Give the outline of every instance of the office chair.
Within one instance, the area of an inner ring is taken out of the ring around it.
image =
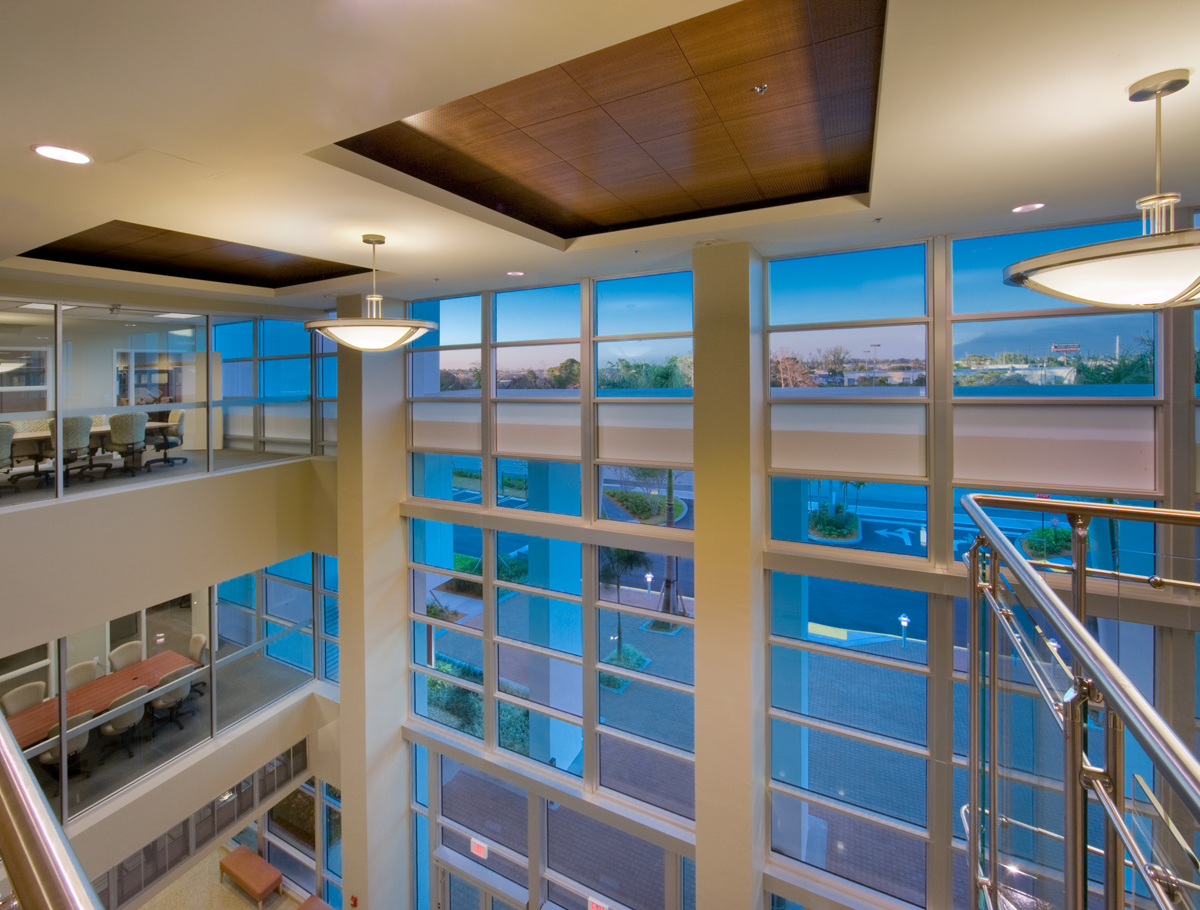
[[[186,412],[180,408],[171,411],[168,420],[169,426],[159,429],[160,438],[154,442],[154,449],[158,452],[162,453],[162,457],[143,463],[147,468],[154,464],[162,464],[168,466],[178,463],[187,463],[187,457],[171,457],[167,455],[168,450],[182,445]]]
[[[25,709],[41,703],[45,696],[46,686],[45,681],[34,681],[16,687],[0,697],[0,709],[6,717],[11,716]]]
[[[68,417],[63,419],[62,443],[64,470],[64,485],[69,485],[72,470],[80,477],[95,468],[103,468],[106,476],[112,465],[94,465],[92,461],[94,450],[91,445],[92,417]],[[84,464],[71,467],[83,459],[87,459]],[[95,478],[88,474],[88,479],[94,482]]]
[[[70,690],[94,680],[100,675],[98,662],[93,659],[71,665],[66,671],[65,684],[66,689]]]
[[[146,703],[137,703],[127,711],[123,712],[98,728],[102,738],[107,737],[110,741],[106,744],[99,763],[103,763],[108,754],[123,746],[126,750],[129,757],[133,757],[132,743],[135,738],[137,727],[145,715]],[[117,697],[111,702],[106,710],[111,710],[133,702],[137,702],[149,692],[148,686],[142,685],[123,695]]]
[[[142,641],[132,641],[121,645],[109,652],[108,659],[111,672],[115,672],[144,659]]]
[[[185,699],[190,691],[190,682],[185,682],[163,693],[149,703],[152,718],[153,728],[152,735],[156,735],[157,727],[163,724],[173,722],[182,730],[183,726],[178,716],[181,712]],[[160,681],[160,686],[166,685],[184,677],[193,672],[194,668],[190,667],[182,667],[165,675]],[[158,711],[167,711],[167,717],[160,717]],[[195,713],[192,709],[189,714]]]
[[[86,730],[81,733],[68,736],[66,742],[68,772],[70,774],[72,759],[76,759],[80,767],[85,773],[85,777],[90,777],[90,769],[83,764],[82,754],[90,739],[90,730]],[[38,756],[38,762],[56,781],[59,776],[59,765],[62,748],[61,744],[52,747]],[[94,711],[88,710],[67,718],[67,727],[69,731],[90,721],[94,716]],[[47,739],[57,736],[60,731],[60,725],[54,724],[47,733]]]
[[[120,455],[123,460],[122,471],[133,475],[141,466],[150,469],[148,465],[141,465],[140,458],[145,449],[145,428],[149,418],[146,412],[112,414],[110,418],[110,432],[104,444],[104,450]]]
[[[0,423],[0,471],[8,475],[8,479],[15,483],[15,479],[11,476],[11,470],[14,462],[12,453],[13,441],[16,430],[12,423]]]
[[[207,662],[203,659],[208,640],[204,633],[194,633],[191,638],[189,646],[188,656],[195,663],[202,666]],[[191,692],[198,695],[203,694],[208,683],[204,680],[196,680],[191,685]]]

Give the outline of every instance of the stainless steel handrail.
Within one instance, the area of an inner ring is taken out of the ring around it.
[[[100,910],[101,905],[78,861],[6,722],[0,721],[0,855],[23,910]]]
[[[1027,589],[1066,648],[1104,697],[1108,706],[1125,724],[1128,731],[1144,749],[1156,769],[1171,786],[1196,819],[1200,821],[1200,764],[1114,661],[1106,654],[1040,575],[984,512],[983,507],[1016,509],[1045,512],[1057,507],[1061,511],[1088,517],[1110,517],[1200,527],[1200,514],[1196,513],[1113,505],[1047,501],[1042,499],[1002,497],[971,493],[961,499],[966,511],[987,538],[988,545],[1000,556],[1003,564]]]

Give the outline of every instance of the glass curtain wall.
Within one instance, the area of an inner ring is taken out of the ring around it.
[[[1195,471],[1195,332],[1190,311],[1128,314],[1070,305],[1002,285],[1002,267],[1025,256],[1139,233],[1134,222],[1113,223],[992,237],[932,240],[772,261],[765,265],[764,360],[767,550],[764,730],[771,852],[763,874],[773,907],[827,903],[830,889],[850,889],[856,901],[966,907],[965,840],[958,815],[966,789],[966,630],[958,601],[962,555],[974,536],[957,500],[968,491],[1002,491],[1048,499],[1045,512],[1000,515],[1002,528],[1037,562],[1062,562],[1065,516],[1051,503],[1064,498],[1190,509],[1200,497]],[[690,273],[582,283],[578,334],[569,329],[567,293],[559,287],[469,297],[468,335],[410,355],[410,568],[414,713],[425,746],[444,738],[502,769],[509,785],[527,776],[545,787],[580,788],[594,803],[627,798],[686,827],[695,813],[691,774],[694,663],[691,650],[696,598],[689,559],[696,520],[692,484],[691,345]],[[1165,670],[1195,662],[1194,634],[1119,591],[1090,598],[1096,629],[1149,691],[1162,693]],[[1170,557],[1194,559],[1147,522],[1094,527],[1089,564],[1148,576]],[[435,811],[416,799],[418,905],[443,886],[432,850],[447,843]],[[1191,678],[1169,701],[1192,736],[1200,711],[1175,709],[1194,700]],[[1035,777],[1023,783],[1047,806],[1057,782]],[[450,300],[414,305],[413,314],[436,317]],[[477,890],[491,885],[475,871],[457,869]],[[520,864],[520,852],[500,842],[495,853]],[[1139,637],[1126,631],[1157,619],[1165,623]]]
[[[314,667],[323,661],[325,678],[336,683],[336,560],[316,554],[304,554],[265,569],[131,613],[0,659],[0,707],[44,792],[61,819],[75,816],[224,729],[314,678]]]
[[[453,340],[430,334],[409,355],[412,501],[481,512],[484,527],[455,521],[453,514],[410,522],[411,650],[415,714],[554,775],[689,819],[693,817],[693,662],[694,582],[689,550],[694,508],[691,474],[691,275],[684,272],[577,285],[527,289],[412,305],[413,316],[444,319],[451,309],[463,312]],[[639,524],[645,544],[633,548],[619,538],[625,523]],[[569,537],[542,523],[541,513],[574,523]],[[596,446],[601,459],[583,457]]]

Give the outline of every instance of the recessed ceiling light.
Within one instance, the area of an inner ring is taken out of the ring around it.
[[[155,316],[156,318],[192,319],[201,318],[198,314],[176,313],[160,313]]]
[[[1012,209],[1012,213],[1026,213],[1038,210],[1043,208],[1046,204],[1038,202],[1039,203],[1033,203],[1020,205]]]
[[[522,277],[525,273],[522,271],[508,271],[506,274],[510,277]]]
[[[56,305],[44,303],[26,303],[28,304],[19,305],[17,308],[54,311]],[[62,307],[64,310],[76,308],[76,305],[63,305]]]
[[[68,163],[81,164],[91,163],[93,158],[81,152],[65,148],[49,145],[37,145],[32,148],[35,152],[44,157]]]

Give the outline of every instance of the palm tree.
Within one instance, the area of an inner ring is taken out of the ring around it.
[[[601,583],[614,585],[616,589],[616,603],[620,604],[621,579],[624,574],[649,571],[651,565],[649,557],[646,553],[634,550],[601,547],[599,553],[599,579]],[[623,652],[622,627],[622,614],[617,610],[617,640],[616,655],[619,660]]]

